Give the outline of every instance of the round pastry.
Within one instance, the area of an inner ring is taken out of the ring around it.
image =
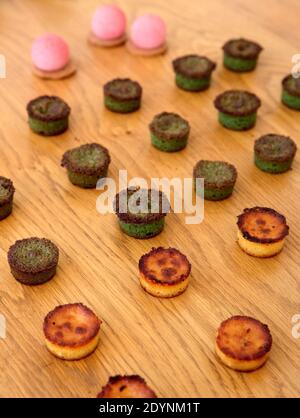
[[[224,55],[224,66],[228,69],[237,72],[245,72],[254,70],[257,64],[258,57],[261,51],[262,51],[262,47],[257,43],[243,38],[233,39],[226,42],[223,47]]]
[[[239,215],[237,224],[238,228],[238,242],[241,248],[249,255],[263,258],[273,256],[279,253],[283,247],[285,239],[289,232],[289,228],[286,222],[286,218],[284,216],[272,209],[264,207],[245,208],[241,215]]]
[[[110,377],[108,383],[103,387],[101,391],[97,396],[97,398],[157,398],[156,394],[149,388],[144,379],[137,375],[124,376],[116,375],[117,376]]]
[[[229,90],[217,96],[214,102],[215,107],[219,110],[219,123],[226,128],[239,131],[251,129],[255,125],[257,116],[257,111],[261,104],[260,99],[254,94],[246,91],[234,90]]]
[[[2,220],[6,218],[11,214],[13,206],[13,200],[15,189],[11,180],[4,177],[0,176],[0,220]]]
[[[166,51],[167,47],[166,38],[166,27],[165,23],[159,16],[152,14],[144,14],[136,19],[133,23],[131,27],[130,34],[130,38],[126,45],[129,51],[134,55],[151,56],[162,54]]]
[[[50,280],[55,275],[59,257],[59,251],[56,245],[48,239],[33,237],[16,241],[9,249],[8,254],[8,262],[10,266],[11,272],[15,279],[25,285],[37,285],[42,284]]]
[[[50,79],[61,79],[70,76],[76,72],[76,68],[70,58],[69,48],[68,45],[63,38],[51,33],[46,33],[35,40],[32,45],[31,54],[34,74],[41,78]]]
[[[29,125],[32,131],[40,135],[49,136],[58,135],[64,132],[68,129],[70,112],[71,110],[67,103],[57,96],[48,96],[44,95],[30,101],[27,106],[28,120]]]
[[[139,83],[136,82],[129,79],[115,79],[108,82],[104,85],[104,101],[105,107],[109,110],[113,112],[122,113],[128,113],[133,112],[139,109],[141,104],[142,88]]]
[[[168,298],[177,296],[183,293],[186,289],[189,283],[189,277],[191,269],[191,265],[186,256],[182,254],[179,250],[172,248],[165,249],[161,247],[157,248],[154,248],[148,253],[142,256],[139,262],[140,284],[145,291],[154,296]]]
[[[126,17],[124,13],[121,8],[116,5],[108,4],[101,6],[97,8],[92,18],[91,27],[91,31],[89,37],[89,41],[93,44],[97,46],[106,47],[112,47],[120,45],[124,43],[126,39]]]
[[[101,320],[93,313],[93,311],[81,303],[76,303],[57,306],[55,309],[48,313],[44,320],[43,330],[47,349],[54,355],[59,358],[66,360],[78,360],[86,357],[94,351],[98,344],[99,340]]]
[[[216,64],[205,56],[193,55],[188,55],[178,58],[173,61],[173,67],[175,74],[175,81],[177,86],[182,89],[187,91],[196,92],[206,90],[210,86],[211,80],[211,73],[215,70]]]
[[[159,234],[164,229],[165,217],[170,209],[170,203],[164,194],[160,191],[148,189],[141,189],[137,187],[133,187],[128,189],[123,190],[115,196],[114,207],[115,212],[118,217],[121,230],[129,236],[140,239],[151,238]]]
[[[256,166],[263,171],[274,174],[286,172],[291,168],[297,149],[295,142],[289,137],[275,134],[268,134],[262,136],[255,141],[254,149],[255,161]]]
[[[67,168],[68,176],[71,183],[82,188],[95,188],[99,180],[106,177],[110,161],[110,156],[108,150],[100,144],[94,143],[89,144],[85,144],[67,151],[63,154],[61,165]]]
[[[282,103],[291,109],[296,110],[300,110],[300,78],[296,78],[291,74],[285,77],[282,81]]]
[[[215,161],[201,160],[194,166],[193,176],[195,184],[196,191],[199,196],[202,196],[202,189],[198,191],[196,180],[198,178],[204,178],[204,198],[207,200],[214,200],[214,201],[226,199],[232,194],[237,177],[237,170],[233,165],[226,162],[220,161]]]
[[[253,318],[245,316],[234,316],[221,323],[218,330],[215,347],[217,356],[226,366],[237,371],[246,372],[253,371],[259,368],[267,361],[272,345],[272,337],[268,326]]]
[[[154,118],[149,126],[150,130],[151,138],[152,145],[162,151],[171,152],[178,151],[186,147],[190,131],[190,126],[187,120],[183,119],[180,115],[174,113],[162,112],[154,117]]]

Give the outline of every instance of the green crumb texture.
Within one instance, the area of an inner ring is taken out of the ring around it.
[[[156,221],[150,222],[152,223],[138,224],[130,223],[119,220],[120,227],[123,232],[132,237],[139,239],[144,239],[151,238],[159,234],[164,228],[164,218],[163,218]]]
[[[53,136],[61,134],[67,130],[68,128],[68,118],[60,119],[62,120],[52,121],[43,121],[36,119],[30,117],[28,120],[29,125],[33,132],[34,132],[40,135],[47,136]]]
[[[219,121],[221,125],[228,129],[239,131],[247,130],[250,129],[255,126],[256,120],[257,117],[256,112],[252,114],[243,116],[237,116],[226,114],[222,112],[219,112]]]
[[[98,180],[99,180],[106,177],[107,175],[107,169],[103,171],[103,172],[96,175],[89,175],[73,172],[75,171],[68,170],[68,177],[71,183],[82,188],[95,188],[97,185]]]
[[[140,107],[141,102],[142,90],[141,86],[136,82],[129,79],[115,79],[110,81],[104,85],[104,103],[106,108],[114,112],[121,113],[129,113],[138,110]]]
[[[213,189],[205,188],[204,193],[204,199],[207,200],[216,201],[223,200],[231,196],[231,195],[233,191],[233,187],[228,187],[230,188],[222,189]]]
[[[296,110],[300,110],[300,96],[296,96],[289,93],[288,91],[284,90],[282,92],[282,103],[291,109]]]
[[[151,142],[154,147],[162,151],[167,152],[174,152],[179,151],[185,148],[186,147],[188,138],[177,139],[173,139],[169,140],[162,138],[158,138],[155,134],[151,133]]]
[[[258,156],[255,156],[255,165],[262,171],[274,174],[278,174],[283,173],[287,171],[291,168],[292,162],[292,160],[283,162],[273,162],[261,160]]]
[[[245,59],[233,57],[225,53],[224,55],[224,59],[223,63],[226,68],[232,71],[239,72],[245,72],[254,70],[257,64],[257,59]]]
[[[113,112],[120,113],[130,113],[135,111],[139,109],[140,107],[140,100],[138,99],[129,100],[123,101],[119,101],[108,96],[104,96],[104,101],[105,107],[109,110]]]
[[[254,70],[256,66],[259,55],[263,48],[257,43],[243,38],[237,39],[232,39],[228,41],[223,45],[224,55],[224,66],[230,70],[238,72],[245,72]]]
[[[183,149],[187,144],[190,128],[189,123],[184,119],[180,116],[174,113],[163,112],[163,113],[156,115],[150,125],[151,141],[154,146],[162,151],[171,152],[177,151]]]
[[[185,77],[180,74],[176,74],[176,79],[175,77],[176,84],[178,87],[184,90],[194,92],[198,92],[203,91],[209,88],[211,79],[210,77],[206,77],[199,79],[194,79]]]

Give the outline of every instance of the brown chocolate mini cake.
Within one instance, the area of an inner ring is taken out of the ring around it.
[[[15,190],[15,189],[11,180],[4,177],[0,176],[0,220],[2,220],[9,216],[11,214],[13,206],[13,198]]]
[[[243,38],[233,39],[226,42],[223,47],[224,53],[224,66],[228,69],[237,72],[245,72],[254,70],[257,64],[258,57],[261,51],[262,51],[262,47],[257,43]]]
[[[122,79],[118,78],[108,82],[104,86],[104,101],[105,107],[111,111],[119,113],[130,113],[135,111],[140,108],[142,92],[142,88],[138,82],[127,79]]]

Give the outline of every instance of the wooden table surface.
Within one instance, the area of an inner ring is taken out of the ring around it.
[[[0,311],[7,319],[7,338],[0,340],[0,397],[94,397],[110,375],[127,373],[143,375],[160,397],[265,397],[300,396],[300,340],[292,337],[291,317],[299,312],[300,180],[300,156],[296,156],[292,172],[277,176],[261,173],[253,164],[253,142],[262,134],[274,132],[291,136],[300,145],[300,114],[280,105],[281,78],[291,71],[291,56],[299,51],[300,40],[299,21],[300,5],[297,0],[251,0],[170,1],[120,1],[130,21],[143,12],[157,12],[168,22],[169,50],[165,56],[150,59],[130,56],[124,48],[102,50],[89,46],[86,41],[91,14],[98,4],[98,0],[2,0],[0,4],[0,52],[7,58],[7,79],[0,80],[1,140],[0,174],[13,179],[16,189],[13,215],[0,223]],[[70,184],[59,160],[65,150],[93,140],[109,148],[112,159],[109,174],[117,180],[119,169],[127,169],[130,177],[190,177],[198,159],[221,159],[235,163],[239,174],[234,195],[225,202],[205,202],[205,219],[201,225],[185,225],[185,214],[169,214],[164,232],[153,240],[139,241],[123,235],[113,214],[99,215],[95,206],[99,191],[79,189]],[[91,307],[103,320],[100,345],[94,354],[80,362],[67,362],[57,359],[47,352],[43,341],[42,326],[44,316],[58,304],[82,302]],[[216,358],[214,352],[215,331],[221,321],[236,313],[253,316],[268,324],[273,335],[274,343],[269,362],[262,369],[250,374],[242,374],[227,369]],[[155,299],[141,290],[137,275],[137,263],[142,254],[159,245],[177,247],[188,256],[192,264],[191,284],[185,294],[170,300]],[[291,230],[283,252],[274,258],[262,260],[250,257],[241,251],[236,242],[236,217],[244,208],[258,205],[271,207],[286,215]],[[16,240],[31,236],[45,236],[57,243],[61,253],[58,274],[51,282],[37,287],[26,287],[13,280],[7,262],[7,250]],[[77,75],[64,81],[44,81],[32,76],[29,51],[33,39],[45,31],[57,32],[68,40],[78,67]],[[219,126],[212,99],[227,88],[245,88],[258,94],[262,100],[257,126],[246,133],[228,131]],[[70,104],[72,111],[69,131],[63,135],[48,139],[32,134],[27,126],[26,103],[41,94],[58,94]],[[154,115],[164,110],[177,112],[190,121],[192,130],[187,150],[171,155],[156,150],[150,145],[148,125]],[[203,93],[191,94],[175,88],[171,59],[187,53],[201,53],[218,62],[211,89]],[[143,103],[140,111],[130,115],[113,114],[103,108],[102,85],[114,77],[130,77],[140,82],[144,89]],[[259,41],[264,47],[257,70],[242,76],[223,69],[221,46],[227,39],[242,36]]]

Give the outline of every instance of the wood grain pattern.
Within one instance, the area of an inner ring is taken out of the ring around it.
[[[131,57],[124,48],[101,50],[86,45],[90,14],[98,4],[98,0],[2,0],[0,4],[0,51],[7,57],[7,79],[0,80],[1,140],[0,174],[13,179],[17,190],[13,215],[0,224],[0,312],[7,318],[7,338],[0,341],[0,396],[45,397],[94,397],[111,374],[136,373],[142,375],[161,397],[299,396],[300,386],[300,341],[291,337],[291,317],[299,311],[299,254],[300,238],[299,221],[300,166],[298,155],[291,172],[278,176],[264,174],[253,166],[253,140],[264,133],[273,132],[289,135],[300,145],[300,114],[285,108],[279,103],[281,78],[291,70],[291,56],[299,51],[300,40],[299,23],[300,3],[296,0],[245,1],[235,0],[202,2],[177,0],[121,1],[130,21],[138,14],[147,11],[158,12],[169,24],[169,51],[165,56],[153,59]],[[154,239],[140,242],[121,234],[114,215],[100,216],[94,207],[99,191],[82,190],[71,185],[60,165],[60,157],[66,149],[91,141],[97,141],[109,148],[112,158],[109,175],[117,179],[119,169],[128,169],[129,176],[190,177],[195,162],[201,158],[226,160],[235,164],[239,173],[235,194],[228,200],[220,203],[206,202],[204,223],[196,226],[184,225],[184,215],[169,215],[164,233]],[[80,362],[70,363],[56,359],[45,350],[42,332],[43,317],[57,304],[80,301],[91,307],[104,320],[100,346],[92,356]],[[269,324],[274,338],[274,344],[270,360],[264,368],[252,374],[235,373],[222,366],[216,358],[213,349],[216,329],[220,322],[233,314],[251,315]],[[172,300],[158,300],[144,293],[138,283],[137,264],[141,255],[157,245],[178,247],[192,261],[192,281],[186,293]],[[291,232],[283,252],[275,258],[263,260],[252,258],[243,253],[236,243],[236,217],[244,208],[256,205],[270,206],[286,215]],[[7,250],[15,240],[35,235],[44,236],[56,242],[61,251],[58,274],[50,283],[34,288],[22,286],[11,277],[7,262]],[[31,75],[29,51],[32,40],[44,31],[57,32],[69,40],[79,71],[75,77],[60,82],[42,81]],[[250,89],[260,96],[263,103],[256,128],[244,134],[227,131],[218,125],[213,99],[219,92],[232,87]],[[39,137],[29,132],[25,107],[29,100],[40,94],[58,94],[72,106],[71,128],[64,135],[51,139]],[[189,52],[205,54],[218,62],[212,87],[204,94],[189,94],[175,88],[170,60]],[[154,114],[164,110],[176,111],[191,122],[192,130],[189,146],[182,152],[170,155],[158,151],[150,146],[148,125]],[[108,113],[102,106],[102,84],[117,76],[127,76],[139,81],[144,87],[143,107],[138,113],[126,116]],[[256,72],[239,75],[223,70],[221,46],[227,39],[241,35],[258,40],[265,48]]]

